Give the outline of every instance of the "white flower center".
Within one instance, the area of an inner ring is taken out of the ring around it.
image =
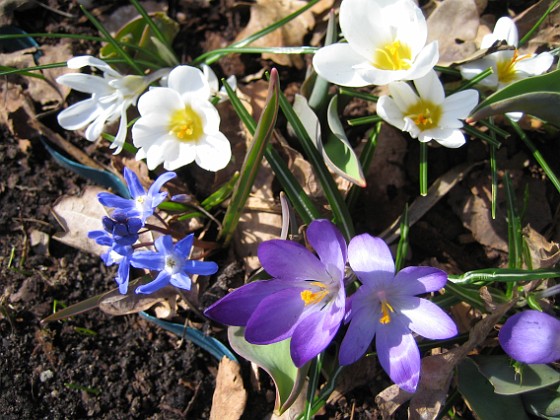
[[[517,74],[516,65],[518,62],[530,57],[530,54],[519,56],[517,48],[516,50],[515,48],[513,56],[511,59],[505,59],[497,61],[497,76],[499,81],[504,84],[509,84],[517,79]]]
[[[196,141],[203,135],[203,124],[202,119],[198,113],[188,104],[185,108],[175,111],[172,115],[169,122],[169,128],[170,134],[174,135],[179,141],[188,142]]]
[[[180,271],[181,267],[181,263],[178,259],[171,255],[170,255],[166,257],[165,262],[165,270],[170,274],[175,274]]]
[[[433,104],[429,101],[421,99],[404,113],[406,117],[410,118],[421,131],[428,130],[438,126],[442,113],[441,106]]]
[[[373,61],[373,66],[380,69],[393,71],[398,70],[406,70],[411,67],[412,59],[412,54],[409,46],[400,42],[398,39],[392,42],[387,44],[380,48],[377,48],[374,54]]]

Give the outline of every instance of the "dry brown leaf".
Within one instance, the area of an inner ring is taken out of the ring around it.
[[[478,48],[474,41],[476,37],[479,24],[479,15],[477,6],[474,0],[447,0],[437,3],[437,6],[427,19],[428,31],[428,42],[437,40],[439,48],[439,65],[448,65],[453,62],[462,60],[475,52]]]
[[[556,9],[545,19],[536,32],[522,50],[523,53],[534,53],[540,47],[547,45],[551,48],[556,48],[560,46],[560,8],[556,7]],[[543,15],[546,10],[550,7],[552,0],[541,0],[517,16],[515,20],[519,32],[520,38],[526,34],[536,23]]]
[[[106,294],[99,303],[99,309],[110,315],[123,315],[136,313],[148,310],[157,304],[156,313],[158,318],[170,318],[174,316],[176,312],[176,306],[177,290],[172,287],[165,287],[149,295],[135,293],[134,289],[131,287],[126,295],[121,294],[118,289]]]
[[[523,234],[531,255],[532,264],[534,269],[545,268],[549,268],[555,266],[560,260],[560,245],[555,242],[550,242],[543,236],[529,225],[523,228]]]
[[[385,389],[381,392],[375,397],[375,401],[381,413],[383,419],[387,419],[392,418],[393,415],[400,406],[406,402],[411,398],[412,394],[402,390],[398,385],[394,384]]]
[[[299,0],[257,0],[256,4],[251,7],[251,16],[248,24],[237,36],[236,41],[240,41],[289,15],[307,4],[307,2]],[[280,47],[299,46],[303,45],[303,37],[313,28],[315,21],[312,12],[308,10],[283,26],[275,31],[261,38],[250,44],[251,46],[260,47]],[[263,58],[270,59],[278,64],[286,66],[293,65],[301,69],[304,65],[303,59],[298,55],[274,54],[263,54]]]
[[[89,239],[87,235],[90,230],[103,230],[102,221],[102,217],[107,215],[105,209],[99,202],[96,195],[104,190],[98,187],[91,186],[87,186],[81,197],[73,196],[63,196],[56,201],[52,209],[52,213],[65,232],[53,234],[53,238],[65,244],[87,252],[100,255],[104,252],[106,248]]]
[[[336,381],[337,384],[335,389],[328,399],[327,403],[331,404],[335,403],[354,389],[360,386],[370,384],[374,381],[375,376],[377,373],[377,367],[374,358],[368,357],[363,357],[355,363],[346,367]]]
[[[245,408],[247,400],[247,393],[243,384],[239,363],[223,357],[219,364],[215,390],[213,395],[212,404],[210,415],[210,420],[219,420],[228,419],[235,420],[241,417]]]

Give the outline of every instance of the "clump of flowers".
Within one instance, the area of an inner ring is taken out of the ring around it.
[[[175,170],[194,161],[198,166],[209,171],[217,171],[224,168],[231,160],[231,146],[228,140],[219,129],[220,117],[216,109],[209,100],[211,92],[208,82],[201,70],[190,66],[178,66],[171,71],[167,79],[167,87],[155,87],[140,97],[137,107],[142,117],[133,125],[132,134],[134,145],[139,148],[135,159],[146,159],[148,168],[152,170],[162,163],[166,170]]]
[[[79,56],[71,59],[67,62],[67,66],[72,69],[78,69],[88,66],[93,67],[103,72],[103,76],[75,73],[66,74],[58,77],[56,81],[61,84],[83,93],[91,94],[91,98],[78,102],[59,113],[57,118],[60,125],[67,130],[76,130],[86,128],[85,136],[88,141],[95,141],[100,137],[106,125],[120,119],[119,128],[110,148],[116,149],[115,154],[120,153],[125,142],[127,131],[127,109],[132,105],[136,105],[138,98],[150,84],[167,74],[169,69],[161,69],[146,76],[132,75],[122,75],[104,61],[92,56]]]
[[[430,339],[445,339],[457,334],[456,325],[442,309],[428,300],[417,297],[417,295],[438,291],[446,285],[447,274],[436,268],[419,266],[406,268],[395,274],[395,266],[390,250],[382,239],[363,234],[352,239],[349,245],[348,254],[350,266],[362,284],[352,297],[346,319],[350,324],[340,348],[339,359],[341,365],[346,365],[356,362],[366,351],[375,336],[375,349],[381,365],[393,381],[401,388],[409,392],[415,392],[418,383],[420,372],[420,354],[412,332]]]
[[[552,64],[554,57],[548,52],[543,52],[539,54],[521,54],[517,48],[519,41],[517,27],[511,18],[507,17],[502,17],[497,21],[493,33],[485,36],[480,45],[481,49],[489,48],[498,41],[506,41],[509,46],[514,47],[514,50],[505,50],[492,53],[481,59],[460,66],[460,70],[463,77],[469,80],[478,75],[488,68],[492,68],[493,73],[481,80],[480,85],[495,89],[500,89],[514,82],[528,77],[542,74],[548,70]]]
[[[499,335],[499,341],[501,346],[509,356],[518,361],[531,364],[537,364],[550,363],[560,360],[560,320],[548,314],[534,310],[526,310],[509,317],[500,330]]]
[[[311,223],[307,231],[307,239],[318,255],[314,254],[298,243],[286,240],[272,240],[262,243],[258,249],[258,255],[264,269],[274,279],[252,282],[232,292],[205,310],[205,315],[226,325],[245,326],[245,337],[248,342],[255,344],[268,344],[291,338],[291,356],[296,366],[300,367],[316,356],[330,344],[338,330],[345,312],[345,300],[344,277],[347,254],[346,242],[339,231],[329,220],[316,220]]]
[[[446,97],[443,86],[436,73],[432,70],[422,77],[413,81],[416,93],[407,82],[394,82],[389,84],[389,91],[391,96],[380,96],[377,106],[377,114],[387,122],[403,131],[408,132],[413,138],[417,138],[421,142],[428,142],[433,139],[443,146],[456,149],[465,143],[465,138],[460,129],[463,125],[462,120],[466,118],[478,103],[478,92],[472,89],[461,91]]]
[[[127,294],[128,288],[130,266],[147,269],[159,272],[153,281],[136,288],[136,293],[145,294],[153,293],[169,284],[189,291],[192,283],[191,275],[195,274],[204,275],[214,274],[219,268],[215,262],[198,261],[189,259],[194,239],[194,234],[189,235],[174,244],[171,235],[165,235],[158,237],[155,241],[156,252],[149,250],[139,251],[137,247],[144,247],[148,244],[137,244],[140,230],[144,228],[148,229],[146,222],[149,217],[153,215],[156,207],[166,199],[168,193],[160,191],[163,185],[177,175],[173,172],[166,172],[159,176],[147,192],[142,186],[136,174],[127,168],[123,172],[132,199],[126,199],[110,193],[98,193],[98,198],[102,205],[113,208],[112,217],[104,217],[102,221],[104,231],[91,231],[88,236],[99,244],[110,248],[102,256],[104,263],[109,266],[115,264],[120,265],[115,279],[122,294]]]
[[[412,80],[424,76],[437,62],[439,58],[437,41],[426,45],[427,35],[427,25],[422,12],[412,0],[400,0],[392,2],[380,0],[344,0],[340,7],[340,26],[347,43],[336,43],[322,48],[314,55],[313,66],[319,75],[330,82],[343,86],[358,87],[373,85],[384,85],[397,80]]]

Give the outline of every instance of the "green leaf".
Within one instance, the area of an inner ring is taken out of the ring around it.
[[[162,62],[167,65],[171,65],[174,63],[169,63],[169,52],[162,48],[162,41],[154,42],[154,39],[158,39],[150,26],[142,16],[140,16],[123,26],[117,33],[114,38],[117,42],[138,45],[139,50],[132,50],[126,47],[122,48],[136,60],[148,60],[154,55],[145,51],[150,51],[160,58]],[[160,31],[166,41],[165,46],[169,46],[180,29],[178,23],[171,19],[163,12],[156,12],[150,16],[154,24]],[[100,58],[104,59],[117,58],[119,55],[113,44],[108,44],[100,49]]]
[[[477,120],[485,118],[493,115],[502,114],[509,112],[523,112],[560,126],[560,114],[557,109],[560,109],[560,69],[544,75],[530,77],[511,84],[491,95],[476,108],[475,112],[471,115],[470,119]]]
[[[290,353],[290,345],[291,339],[287,339],[279,342],[267,345],[257,345],[247,342],[244,337],[244,327],[228,327],[228,338],[231,346],[237,353],[246,359],[256,364],[269,374],[275,383],[276,391],[275,413],[280,415],[292,405],[302,390],[309,365],[309,363],[298,369],[293,362]]]
[[[473,359],[479,370],[490,382],[494,387],[496,393],[502,395],[515,395],[547,387],[560,382],[560,373],[545,364],[540,364],[522,365],[522,369],[521,374],[517,374],[509,357],[500,355],[501,356],[475,356]]]
[[[509,396],[495,394],[492,386],[479,371],[476,365],[471,359],[467,358],[458,365],[458,389],[471,408],[480,419],[495,419],[524,420],[529,418],[524,409],[521,397],[517,395]]]
[[[225,244],[229,243],[232,237],[258,172],[261,166],[261,162],[267,146],[273,132],[278,112],[279,102],[279,78],[277,70],[273,68],[270,75],[269,87],[267,100],[256,128],[254,138],[247,152],[242,166],[240,172],[240,176],[237,183],[229,206],[224,217],[220,238],[224,239]]]
[[[528,410],[529,410],[535,415],[549,419],[556,419],[560,418],[560,386],[558,387],[552,387],[524,394],[522,396],[523,401]]]

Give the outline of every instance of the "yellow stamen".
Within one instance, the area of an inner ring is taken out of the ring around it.
[[[391,43],[387,44],[381,48],[376,49],[373,61],[373,66],[383,70],[406,70],[411,67],[412,59],[412,54],[409,46],[400,42],[399,40],[396,40]]]
[[[384,299],[381,303],[381,307],[382,315],[380,319],[379,320],[381,324],[387,324],[391,321],[390,312],[394,313],[394,310],[392,306],[385,300]]]
[[[203,132],[203,125],[201,117],[189,106],[184,107],[186,108],[175,111],[172,115],[169,124],[169,130],[178,140],[187,142],[199,140]]]
[[[509,60],[504,60],[498,61],[497,66],[497,75],[500,82],[505,84],[510,83],[516,80],[516,74],[517,72],[515,66],[518,62],[531,57],[530,54],[519,56],[518,50],[515,48],[513,57]]]
[[[305,290],[300,293],[301,298],[304,302],[305,306],[318,303],[329,294],[326,286],[322,282],[314,281],[309,284],[319,288],[320,290],[316,292],[312,292],[311,290]]]
[[[412,119],[418,128],[423,131],[433,128],[437,126],[441,117],[442,111],[440,105],[435,105],[428,101],[420,100],[405,112],[406,117]]]

